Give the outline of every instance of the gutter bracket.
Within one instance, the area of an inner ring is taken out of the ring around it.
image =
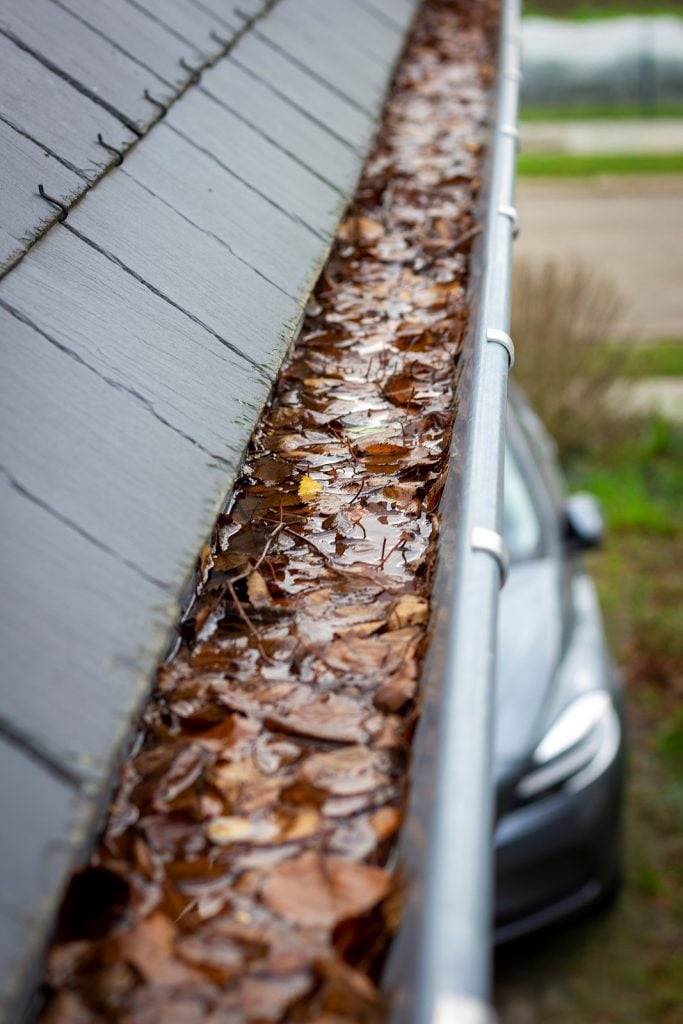
[[[515,206],[507,204],[500,204],[498,208],[499,215],[506,217],[511,221],[512,227],[512,236],[514,240],[518,237],[520,229],[519,217],[517,209]]]
[[[516,149],[518,153],[521,148],[521,139],[519,130],[516,125],[506,123],[501,125],[499,130],[500,134],[512,138],[515,142]]]
[[[434,1008],[430,1024],[494,1024],[495,1017],[488,1005],[478,999],[466,996],[452,994],[440,996]]]
[[[500,571],[500,588],[504,586],[508,576],[510,560],[509,550],[501,534],[494,530],[483,527],[474,527],[471,534],[471,547],[473,551],[482,551],[492,556],[497,563]]]
[[[507,351],[509,362],[509,368],[512,369],[515,363],[515,350],[513,341],[509,334],[501,330],[493,328],[488,328],[486,334],[486,341],[496,343],[502,346]]]

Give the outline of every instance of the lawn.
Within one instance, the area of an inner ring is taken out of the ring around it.
[[[635,0],[625,3],[624,0],[527,0],[524,5],[524,13],[526,17],[537,16],[567,18],[578,20],[591,20],[608,17],[617,17],[631,15],[653,16],[658,15],[672,15],[683,16],[683,2],[679,0]]]
[[[636,174],[676,174],[683,173],[683,153],[624,153],[581,154],[521,152],[518,157],[517,172],[519,176],[582,176]]]
[[[615,343],[614,350],[620,354],[622,359],[621,368],[621,375],[626,378],[635,379],[650,377],[683,377],[683,341],[678,339],[661,339],[663,340],[635,345]]]
[[[656,106],[645,108],[641,105],[635,104],[611,105],[597,104],[589,106],[523,106],[520,114],[522,122],[572,121],[579,120],[618,120],[676,118],[683,118],[683,102],[666,102],[660,101]]]
[[[630,755],[630,784],[627,808],[625,885],[616,906],[600,915],[504,950],[497,961],[498,1002],[504,1024],[683,1024],[683,631],[680,626],[683,603],[683,429],[652,419],[628,435],[586,449],[567,466],[571,487],[590,489],[601,498],[609,526],[607,546],[586,560],[600,592],[608,633],[625,682],[629,707]]]

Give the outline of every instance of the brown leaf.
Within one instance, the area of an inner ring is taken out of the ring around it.
[[[272,603],[269,588],[262,574],[257,570],[251,572],[247,579],[247,592],[250,602],[257,608],[269,606]]]
[[[299,927],[330,928],[342,920],[363,914],[384,898],[390,890],[391,877],[388,872],[378,867],[346,861],[336,857],[326,857],[314,851],[307,851],[302,854],[279,865],[267,878],[263,891],[263,898],[269,908]]]
[[[374,700],[375,706],[384,711],[393,712],[399,711],[405,704],[415,696],[417,689],[417,672],[414,663],[408,662],[403,664],[400,669],[383,679],[375,694]]]
[[[366,244],[375,242],[382,237],[384,233],[384,229],[381,223],[370,218],[362,216],[351,216],[344,221],[340,226],[338,230],[338,238],[344,241],[354,243],[362,242]]]
[[[340,957],[335,957],[332,961],[327,963],[324,969],[326,980],[323,998],[323,1009],[328,1012],[343,1014],[344,1018],[357,1022],[379,1021],[384,1015],[382,1011],[386,1009],[384,998],[367,975],[345,963]]]
[[[290,709],[285,706],[268,713],[265,723],[268,727],[278,729],[288,734],[321,739],[337,742],[364,742],[369,737],[364,725],[370,716],[368,710],[350,698],[333,694],[323,694],[305,704]]]
[[[312,974],[300,972],[293,974],[279,976],[257,975],[247,975],[242,984],[242,997],[245,1016],[250,1021],[276,1022],[282,1020],[288,1008],[293,1002],[309,992],[313,985]]]
[[[410,626],[418,626],[427,622],[429,613],[429,602],[423,597],[412,594],[404,594],[393,606],[389,614],[388,625],[389,630],[398,630]]]
[[[154,788],[153,805],[156,810],[163,810],[173,803],[177,798],[181,794],[197,780],[208,760],[207,752],[200,746],[191,745],[179,749],[167,771],[157,782]]]
[[[387,382],[383,390],[383,392],[390,401],[398,406],[408,405],[413,402],[416,390],[416,384],[412,376],[406,373],[393,375]]]
[[[254,843],[269,842],[278,834],[277,824],[271,820],[257,819],[255,817],[223,816],[210,821],[205,827],[206,834],[210,841],[219,845],[228,845],[238,843]]]
[[[220,984],[224,984],[242,973],[246,957],[245,950],[237,943],[224,936],[218,936],[198,929],[192,934],[181,937],[176,943],[175,948],[182,959],[193,967],[206,972]]]
[[[324,753],[315,754],[306,759],[300,769],[300,776],[312,785],[335,795],[353,795],[370,791],[387,782],[390,763],[387,754],[361,746],[351,746]]]
[[[41,1024],[99,1024],[106,1019],[94,1012],[82,1001],[77,994],[67,991],[61,991],[49,1003],[41,1018]]]
[[[201,550],[199,558],[199,574],[200,578],[203,582],[207,579],[209,572],[213,565],[213,558],[211,546],[209,544],[205,544]]]
[[[408,454],[409,450],[404,446],[388,442],[359,442],[356,446],[358,450],[369,455],[387,455],[404,456]]]
[[[372,815],[371,822],[377,836],[380,841],[384,841],[389,838],[397,832],[400,826],[402,817],[400,811],[394,807],[383,807]]]
[[[52,947],[49,953],[46,968],[46,974],[48,982],[54,989],[63,985],[67,985],[92,953],[91,943],[87,940],[79,940],[60,943]]]
[[[232,816],[221,816],[208,823],[206,827],[206,834],[211,841],[218,845],[246,844],[258,846],[288,843],[311,837],[321,830],[321,818],[317,811],[311,808],[305,808],[293,813],[270,815],[259,818],[253,814],[248,817]]]
[[[117,938],[117,944],[120,956],[134,967],[148,983],[163,985],[184,985],[199,977],[196,971],[185,965],[174,955],[173,941],[176,933],[173,924],[162,913],[154,913],[148,918],[139,922],[132,930],[120,934]]]

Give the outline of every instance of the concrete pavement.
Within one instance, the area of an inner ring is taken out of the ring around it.
[[[533,179],[520,179],[516,193],[522,229],[517,244],[516,257],[535,263],[549,259],[579,261],[612,278],[624,297],[625,318],[617,334],[628,340],[648,340],[683,337],[683,176],[639,176],[623,175],[608,177]]]
[[[658,118],[612,119],[595,119],[540,121],[521,122],[520,127],[523,152],[565,153],[572,154],[645,153],[652,154],[683,152],[683,118]]]

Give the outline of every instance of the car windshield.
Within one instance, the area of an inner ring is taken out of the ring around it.
[[[534,557],[537,553],[541,535],[540,522],[527,483],[509,446],[506,449],[504,477],[503,532],[512,560],[517,561]]]

